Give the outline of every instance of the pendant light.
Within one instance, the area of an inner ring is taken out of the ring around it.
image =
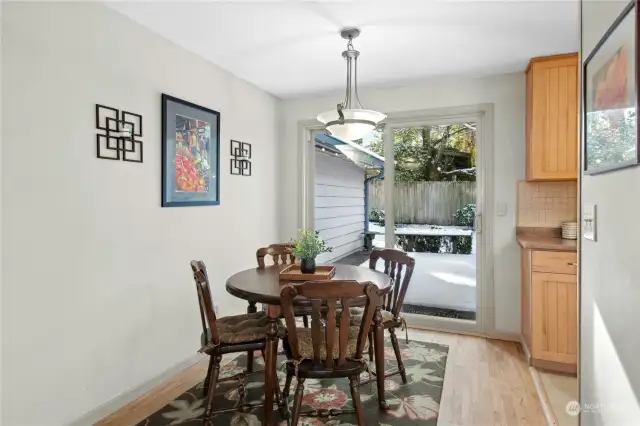
[[[324,124],[327,130],[333,135],[340,139],[352,141],[360,139],[374,130],[379,123],[386,118],[386,115],[376,111],[363,109],[358,96],[357,83],[357,59],[360,53],[354,49],[352,43],[353,39],[359,36],[360,30],[353,28],[346,28],[341,31],[342,38],[347,39],[347,50],[343,51],[342,56],[347,60],[347,78],[345,98],[343,102],[337,105],[337,109],[318,114],[317,119]]]

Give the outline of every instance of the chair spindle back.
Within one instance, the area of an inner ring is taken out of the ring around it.
[[[210,290],[210,286],[207,271],[204,262],[195,260],[190,262],[196,284],[203,332],[204,340],[203,338],[202,347],[210,343],[219,344],[219,335],[216,326],[216,316]],[[209,329],[210,333],[206,330]]]
[[[300,284],[289,284],[283,287],[281,294],[281,305],[287,328],[289,345],[291,349],[293,360],[301,361],[298,337],[293,308],[293,299],[298,296],[309,299],[312,307],[311,331],[313,351],[313,365],[320,365],[324,363],[324,367],[331,368],[342,365],[347,361],[346,357],[350,328],[350,319],[349,308],[354,298],[366,297],[366,302],[364,312],[358,335],[355,354],[355,359],[361,359],[364,347],[372,321],[375,309],[380,303],[380,291],[377,286],[371,283],[359,283],[355,281],[347,281],[335,280],[331,281],[310,281]],[[340,328],[336,323],[338,300],[342,311],[340,315]],[[333,354],[337,344],[338,350],[338,357],[334,359]],[[322,325],[324,311],[326,314],[326,325]],[[326,359],[322,360],[321,352],[327,354]],[[334,341],[337,333],[339,342]]]
[[[411,279],[415,264],[415,260],[403,251],[392,249],[375,250],[370,254],[369,268],[376,271],[376,265],[379,259],[384,260],[384,273],[394,280],[392,289],[383,299],[382,304],[382,308],[392,313],[396,319],[399,317],[401,308]]]
[[[261,248],[257,250],[256,255],[257,260],[259,268],[265,268],[265,258],[267,255],[271,255],[274,265],[285,264],[289,263],[292,264],[295,262],[295,257],[288,251],[295,245],[288,243],[284,243],[282,244],[273,244],[267,247]]]

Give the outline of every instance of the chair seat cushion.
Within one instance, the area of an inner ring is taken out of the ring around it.
[[[364,308],[358,307],[349,307],[350,319],[350,326],[359,326],[362,320],[364,313]],[[382,319],[382,323],[392,322],[394,319],[394,315],[390,312],[386,310],[381,309]]]
[[[216,326],[220,339],[220,344],[237,344],[255,342],[265,340],[269,322],[268,318],[264,312],[258,312],[254,313],[223,317],[216,319]],[[207,328],[207,336],[202,335],[202,351],[206,351],[207,347],[212,348],[210,330]],[[283,337],[286,333],[285,329],[278,320],[278,337]]]
[[[299,346],[300,357],[303,359],[314,359],[314,354],[312,336],[312,328],[297,328],[297,334]],[[346,358],[354,358],[356,352],[357,340],[359,332],[359,327],[349,327],[349,333],[346,352],[345,355]],[[320,348],[320,356],[321,360],[327,360],[327,352],[325,340],[325,330],[322,328]],[[339,328],[336,327],[334,340],[333,359],[339,359]],[[365,339],[365,343],[363,347],[363,354],[368,350],[368,339]]]

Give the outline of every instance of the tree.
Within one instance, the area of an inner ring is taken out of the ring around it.
[[[454,180],[475,180],[475,174],[467,171],[475,166],[476,151],[475,128],[473,123],[401,128],[394,130],[394,141],[395,175],[397,181],[431,181]],[[368,147],[372,151],[384,156],[384,143],[381,133],[377,133],[375,137]],[[451,173],[458,169],[466,169],[465,173]]]

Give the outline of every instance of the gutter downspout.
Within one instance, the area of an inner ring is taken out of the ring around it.
[[[378,175],[365,178],[364,185],[364,224],[365,222],[364,230],[365,232],[369,231],[369,194],[368,183],[374,179],[380,179],[384,178],[384,171]]]

